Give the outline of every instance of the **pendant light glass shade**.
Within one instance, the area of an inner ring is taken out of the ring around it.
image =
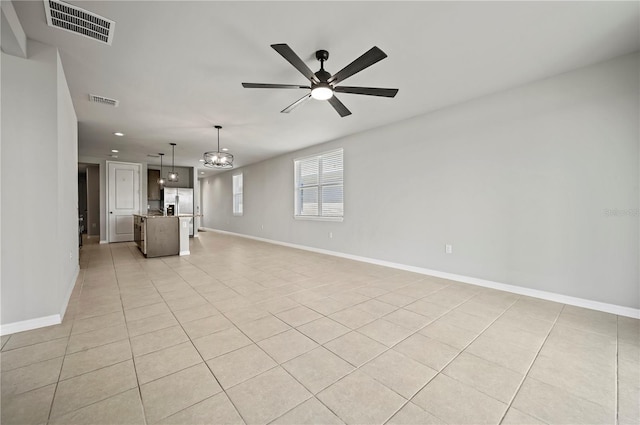
[[[159,153],[161,165],[160,173],[160,177],[158,178],[157,182],[161,188],[165,185],[166,182],[163,176],[163,159],[164,153]]]
[[[203,156],[204,160],[204,166],[211,168],[222,169],[228,169],[233,168],[233,162],[234,158],[232,154],[220,150],[219,135],[220,130],[222,127],[218,125],[214,126],[218,131],[217,151],[213,151],[205,152]]]
[[[172,168],[171,172],[168,173],[168,181],[173,182],[177,182],[179,181],[178,174],[179,173],[175,172],[174,165],[174,159],[175,149],[176,143],[169,143],[172,147]]]

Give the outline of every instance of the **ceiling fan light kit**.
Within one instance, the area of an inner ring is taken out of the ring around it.
[[[204,162],[204,166],[209,168],[224,169],[228,169],[233,168],[233,162],[234,158],[232,154],[220,149],[219,136],[220,130],[222,127],[218,125],[214,126],[217,130],[217,151],[211,151],[203,153]]]
[[[321,66],[319,71],[313,73],[296,53],[286,44],[272,44],[273,48],[310,81],[310,85],[275,84],[261,83],[242,83],[243,87],[250,88],[306,89],[311,91],[281,111],[283,113],[288,113],[309,99],[327,100],[342,118],[352,114],[341,101],[336,98],[335,93],[344,93],[394,98],[399,89],[363,87],[357,87],[337,86],[340,82],[387,57],[383,51],[375,46],[338,72],[332,75],[324,69],[324,62],[330,57],[327,50],[318,50],[315,55]]]
[[[319,100],[327,100],[333,96],[333,90],[328,84],[324,83],[325,84],[321,83],[313,87],[311,91],[311,95],[314,99]]]
[[[324,61],[328,60],[330,54],[325,50],[318,50],[315,55],[317,60],[321,62],[321,69],[314,74],[316,78],[319,82],[315,84],[312,80],[311,89],[311,97],[317,100],[329,100],[333,95],[333,87],[327,82],[332,75],[325,70],[324,69]]]

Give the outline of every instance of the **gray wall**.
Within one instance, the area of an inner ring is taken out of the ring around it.
[[[203,217],[202,226],[483,279],[634,308],[640,308],[638,194],[639,170],[639,57],[636,53],[400,122],[204,179],[202,183]],[[345,217],[343,223],[293,220],[293,158],[344,147],[345,181]],[[232,216],[231,175],[244,172],[244,217]],[[453,244],[453,254],[445,254],[445,244]]]
[[[29,60],[2,54],[1,69],[2,96],[1,100],[2,144],[1,190],[2,204],[2,240],[1,277],[2,307],[0,321],[3,326],[22,321],[56,315],[64,312],[78,269],[77,121],[57,50],[36,42],[28,42]],[[25,169],[25,164],[38,164]]]
[[[58,276],[56,283],[58,290],[57,309],[63,316],[79,270],[78,210],[78,188],[71,183],[76,180],[78,171],[77,167],[78,161],[77,149],[78,143],[78,128],[76,115],[59,54],[56,48],[57,120],[57,212],[56,245]]]

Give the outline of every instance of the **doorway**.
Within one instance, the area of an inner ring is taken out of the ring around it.
[[[100,187],[100,168],[99,164],[85,163],[78,163],[78,205],[79,225],[83,233],[88,238],[100,237],[101,225],[101,215],[100,200],[101,196]]]
[[[86,164],[78,164],[78,210],[79,228],[79,232],[81,235],[87,233],[87,225],[88,211],[87,198],[88,194],[87,181],[87,168]],[[82,240],[80,238],[80,244],[82,244]]]

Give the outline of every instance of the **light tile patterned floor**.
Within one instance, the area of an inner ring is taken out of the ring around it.
[[[191,241],[191,256],[145,259],[132,243],[101,245],[87,242],[81,250],[81,273],[62,325],[1,337],[1,424],[267,424],[523,424],[640,424],[640,321],[397,270],[208,232]]]

